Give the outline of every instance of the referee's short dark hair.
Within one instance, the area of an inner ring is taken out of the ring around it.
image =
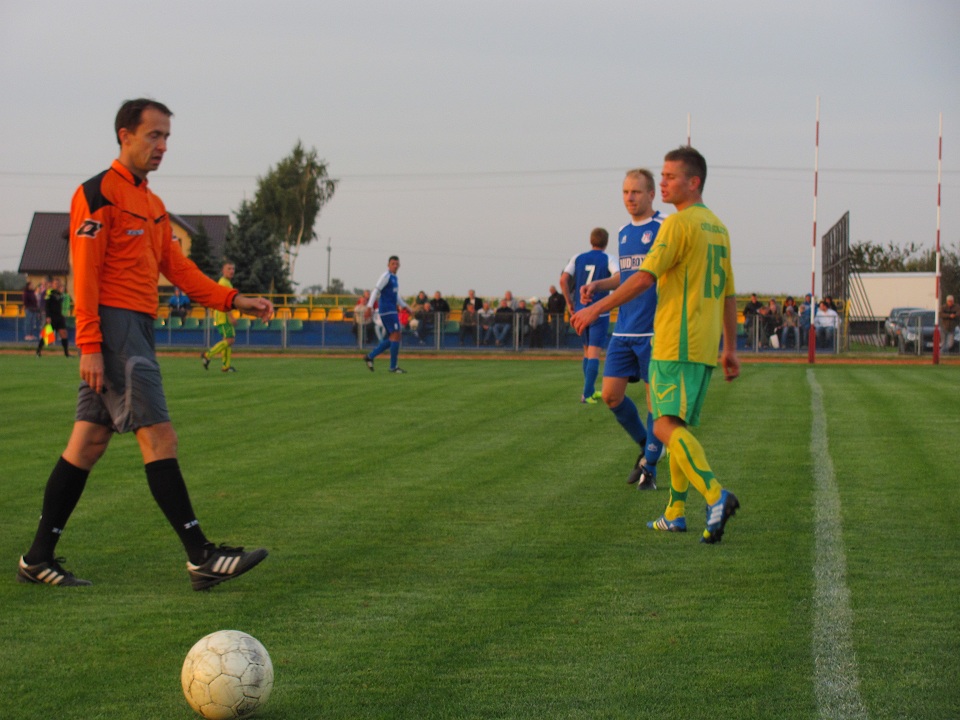
[[[139,98],[132,100],[128,100],[123,103],[116,116],[115,123],[115,131],[118,144],[121,144],[119,132],[122,128],[134,133],[141,123],[144,110],[154,108],[168,117],[173,117],[173,112],[166,106],[158,101],[145,98]]]

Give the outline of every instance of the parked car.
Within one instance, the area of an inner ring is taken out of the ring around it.
[[[884,324],[885,342],[890,345],[895,347],[899,346],[901,324],[903,317],[908,313],[921,310],[923,308],[911,307],[896,307],[891,309],[890,313]]]
[[[913,351],[918,353],[918,343],[921,352],[932,351],[935,325],[935,312],[931,310],[920,310],[909,313],[902,317],[899,341],[899,348],[901,352]]]

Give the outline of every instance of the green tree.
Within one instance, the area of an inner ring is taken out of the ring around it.
[[[201,219],[198,225],[196,234],[192,239],[189,257],[198,267],[203,273],[212,278],[217,278],[219,274],[220,268],[218,264],[211,254],[211,246],[210,237]]]
[[[920,246],[913,241],[900,246],[890,242],[885,246],[868,241],[852,244],[850,250],[852,265],[858,272],[934,272],[936,268],[936,254],[934,249]],[[941,297],[945,298],[947,294],[960,295],[960,241],[954,249],[941,245]]]
[[[241,292],[253,294],[285,294],[292,293],[291,281],[269,222],[254,211],[252,203],[244,200],[228,230],[225,245],[225,260],[232,262],[236,265],[236,273],[233,283]]]
[[[346,294],[346,291],[344,283],[340,278],[332,278],[329,285],[325,291],[328,294],[333,294],[337,295]]]
[[[275,168],[270,168],[265,176],[258,179],[258,188],[253,201],[254,212],[267,223],[270,231],[282,249],[282,257],[289,276],[293,278],[297,256],[301,246],[312,242],[316,237],[314,227],[318,216],[323,207],[334,195],[338,181],[328,176],[326,161],[318,159],[316,148],[306,151],[299,140],[289,156],[280,161]]]
[[[0,274],[0,290],[11,291],[22,290],[25,284],[26,280],[24,276],[13,271],[2,271]]]

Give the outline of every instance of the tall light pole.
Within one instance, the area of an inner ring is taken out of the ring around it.
[[[325,289],[329,290],[331,277],[331,247],[330,243],[332,238],[328,237],[327,252],[328,259],[327,268],[327,273],[326,284]]]

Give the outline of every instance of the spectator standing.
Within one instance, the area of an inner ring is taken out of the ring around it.
[[[179,317],[182,320],[187,317],[191,308],[191,302],[188,296],[182,293],[181,289],[175,286],[173,295],[169,299],[168,304],[171,316]]]
[[[572,256],[560,275],[559,283],[569,307],[578,310],[607,296],[610,288],[619,285],[619,265],[606,251],[609,235],[606,229],[597,227],[592,230],[589,237],[590,250]],[[583,380],[580,403],[596,404],[602,394],[596,390],[596,380],[599,374],[601,352],[605,344],[610,323],[610,313],[606,312],[598,316],[595,322],[582,335],[583,351],[582,368]],[[590,300],[585,300],[581,290],[587,286],[591,287]],[[610,284],[597,284],[609,278]]]
[[[39,319],[39,308],[36,291],[29,280],[27,280],[24,287],[22,295],[22,300],[25,313],[25,333],[24,340],[29,341],[38,340],[40,330]]]
[[[436,290],[431,301],[431,307],[433,311],[437,316],[436,321],[442,328],[447,320],[451,309],[447,300],[443,298],[439,290]]]
[[[956,329],[960,323],[960,307],[956,303],[953,295],[948,295],[945,302],[941,307],[940,311],[941,339],[941,352],[948,352],[952,349],[954,342]]]
[[[549,289],[550,294],[547,299],[546,309],[549,332],[549,338],[552,345],[559,346],[559,340],[565,325],[566,300],[563,294],[559,292],[555,286],[551,285]]]
[[[756,293],[752,293],[750,300],[743,309],[745,330],[747,334],[747,348],[751,347],[757,342],[759,333],[759,321],[760,309],[763,307],[758,298]]]
[[[809,336],[811,325],[811,311],[816,309],[812,305],[812,296],[808,293],[801,304],[798,308],[798,314],[800,333],[800,343],[799,347],[806,347],[809,341]]]
[[[479,313],[483,306],[483,302],[482,299],[477,297],[474,290],[470,289],[467,296],[464,300],[462,309],[464,310],[469,306],[473,308],[475,313]]]
[[[141,99],[124,102],[114,124],[120,152],[110,169],[84,182],[72,197],[69,238],[76,292],[77,344],[80,350],[80,384],[72,435],[46,483],[39,525],[31,548],[20,559],[17,578],[20,582],[64,586],[91,585],[64,569],[54,550],[81,496],[91,470],[105,452],[114,433],[134,432],[139,445],[150,492],[179,537],[188,557],[187,570],[194,590],[203,590],[248,571],[267,556],[265,548],[246,553],[242,548],[216,547],[207,540],[194,513],[177,458],[178,439],[169,416],[155,353],[153,321],[159,302],[157,285],[160,272],[206,305],[226,310],[234,308],[269,320],[274,306],[264,298],[247,298],[210,280],[184,255],[173,238],[169,215],[160,199],[148,187],[147,174],[158,168],[166,151],[172,112],[154,100]],[[127,552],[115,568],[135,583],[148,571]],[[117,511],[110,520],[124,516]]]
[[[431,302],[428,301],[424,303],[419,311],[414,314],[417,320],[416,334],[420,344],[425,344],[428,335],[432,336],[434,333],[436,315],[433,309]]]

